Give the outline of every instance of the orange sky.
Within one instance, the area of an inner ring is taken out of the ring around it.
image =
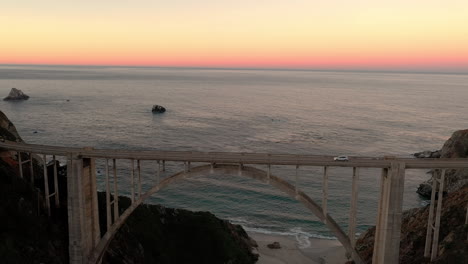
[[[126,65],[231,67],[315,68],[366,69],[410,69],[468,71],[468,0],[425,0],[403,1],[339,0],[329,1],[307,0],[238,0],[234,1],[214,0],[177,0],[167,1],[145,0],[102,0],[98,1],[82,0],[77,2],[53,0],[20,0],[2,4],[2,15],[0,19],[0,64],[49,64]]]

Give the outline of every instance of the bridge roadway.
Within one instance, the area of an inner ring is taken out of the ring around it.
[[[18,151],[61,156],[78,156],[84,158],[132,159],[139,160],[157,160],[172,161],[199,162],[233,164],[255,164],[313,166],[354,167],[381,168],[389,168],[392,162],[404,162],[407,169],[422,169],[439,168],[441,169],[468,168],[468,159],[418,159],[414,158],[382,157],[378,158],[374,157],[358,157],[350,156],[348,161],[334,161],[332,156],[308,155],[286,154],[252,153],[228,152],[207,152],[185,151],[153,151],[131,150],[98,149],[86,148],[77,148],[18,143],[5,141],[7,142],[0,142],[0,148],[9,149],[14,149]]]

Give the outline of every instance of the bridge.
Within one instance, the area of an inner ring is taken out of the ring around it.
[[[18,166],[18,174],[23,178],[25,169],[29,169],[30,181],[33,182],[33,160],[40,160],[44,170],[44,197],[46,207],[50,215],[51,199],[55,199],[55,206],[60,205],[56,161],[62,159],[67,161],[67,201],[69,236],[69,250],[70,264],[87,263],[91,264],[100,263],[109,244],[119,229],[136,208],[152,195],[161,189],[179,180],[201,173],[207,173],[217,170],[224,172],[236,171],[241,175],[265,182],[282,191],[303,204],[307,210],[320,219],[337,238],[356,263],[363,263],[355,248],[356,238],[356,219],[359,188],[359,168],[381,168],[380,187],[373,258],[372,263],[398,263],[405,173],[407,169],[438,169],[442,172],[434,179],[429,212],[424,255],[432,260],[437,257],[442,201],[442,195],[435,199],[437,190],[444,190],[445,174],[446,169],[455,169],[468,168],[467,159],[419,159],[388,157],[379,158],[367,157],[350,157],[348,161],[335,161],[331,156],[255,153],[209,152],[119,150],[63,147],[28,144],[5,141],[0,143],[0,148],[3,152],[7,151],[17,158]],[[328,212],[328,176],[331,167],[353,167],[348,229],[346,233],[334,220]],[[322,199],[320,205],[302,191],[298,171],[300,167],[323,167]],[[131,185],[122,187],[130,189],[131,206],[121,213],[118,209],[117,161],[129,160],[128,171]],[[106,213],[100,216],[98,210],[96,162],[105,163]],[[149,190],[142,192],[142,161],[155,161],[157,165],[154,174],[154,183]],[[272,165],[293,167],[296,171],[293,184],[272,174]],[[180,164],[181,172],[163,178],[162,174],[165,170],[166,162]],[[105,217],[107,226],[106,234],[100,234],[99,217]],[[47,158],[54,161],[54,175],[47,175]],[[49,185],[49,177],[53,177],[53,191]]]

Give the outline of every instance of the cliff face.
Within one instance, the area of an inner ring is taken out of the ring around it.
[[[4,157],[0,159],[0,217],[1,221],[0,230],[0,249],[1,263],[68,263],[68,244],[66,214],[65,219],[59,211],[55,211],[55,217],[49,219],[45,214],[41,205],[42,201],[38,196],[36,191],[32,189],[29,183],[19,178],[16,167],[12,165],[12,160]]]
[[[466,130],[460,130],[453,133],[451,137],[445,143],[441,150],[441,158],[468,158],[468,129]],[[461,169],[457,170],[452,170],[446,171],[447,185],[447,191],[452,192],[457,190],[463,186],[468,183],[468,169]]]
[[[2,137],[7,140],[12,141],[16,141],[23,142],[23,141],[19,135],[14,125],[2,111],[0,111],[0,137]]]
[[[468,258],[468,243],[467,239],[468,231],[468,225],[465,224],[466,212],[466,207],[468,204],[468,185],[443,198],[443,205],[440,225],[439,256],[434,263],[465,263]],[[416,208],[405,211],[403,217],[401,236],[400,253],[400,263],[429,263],[429,260],[423,257],[424,252],[429,206],[422,208]],[[358,240],[356,244],[356,248],[366,264],[372,262],[372,254],[374,242],[375,226],[364,233]]]
[[[466,130],[461,130],[454,132],[450,138],[445,142],[440,152],[440,158],[468,158],[468,129]],[[459,189],[463,186],[468,183],[468,169],[457,169],[453,170],[447,170],[445,176],[445,190],[450,193],[455,191]],[[424,197],[429,198],[432,190],[432,180],[428,180],[420,185],[417,192]],[[440,171],[436,170],[431,173],[435,173],[438,176],[440,176]]]

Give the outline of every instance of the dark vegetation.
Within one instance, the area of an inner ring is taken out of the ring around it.
[[[119,263],[124,258],[126,263],[139,263],[143,258],[145,263],[255,263],[257,256],[251,253],[251,247],[255,242],[251,240],[241,226],[231,224],[227,221],[219,219],[209,212],[193,212],[185,210],[168,208],[158,205],[141,205],[124,225],[111,243],[104,262],[113,263]],[[131,201],[125,197],[119,197],[119,203],[120,211],[129,206]],[[100,211],[105,212],[105,194],[101,192],[99,198]],[[104,216],[100,220],[101,230],[105,230],[106,220]]]

